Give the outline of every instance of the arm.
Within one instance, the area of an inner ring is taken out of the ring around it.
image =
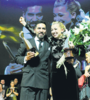
[[[74,46],[73,42],[71,41],[69,41],[69,47],[73,49],[73,52],[74,54],[79,56],[80,57],[84,57],[85,55],[85,49],[83,45],[81,46]]]
[[[82,76],[82,73],[80,69],[81,65],[80,61],[77,60],[77,58],[74,62],[73,66],[75,69],[75,71],[78,79],[79,78]]]
[[[8,92],[10,93],[6,94],[6,97],[9,97],[10,96],[12,92]]]
[[[18,92],[14,90],[16,89],[13,89],[13,93],[17,96],[20,94],[18,93],[16,93]]]
[[[18,63],[24,65],[24,59],[27,51],[26,48],[24,41],[22,41],[18,50],[17,54],[15,55],[15,59],[16,63]]]
[[[90,69],[90,65],[88,66],[86,66],[85,71],[85,72],[78,80],[78,85],[80,89],[83,85],[86,78],[90,76],[90,73],[87,71]]]
[[[86,77],[84,76],[86,75],[82,75],[78,80],[78,84],[79,88],[82,88],[83,85]]]
[[[30,31],[31,35],[35,35],[33,28],[28,24],[26,23],[25,27]]]
[[[5,90],[3,90],[2,95],[4,99],[5,96]]]
[[[31,24],[26,23],[24,17],[20,17],[19,22],[29,30],[31,35],[34,36],[35,36],[35,35],[33,28],[29,25]]]
[[[6,97],[9,97],[12,93],[12,89],[9,93],[9,88],[8,88],[6,93]]]
[[[35,55],[35,53],[30,51],[28,53],[24,42],[23,40],[21,44],[20,45],[20,49],[19,47],[18,52],[16,56],[15,57],[15,61],[20,64],[24,65],[25,63],[24,64],[25,60],[27,64],[27,61],[34,57]]]

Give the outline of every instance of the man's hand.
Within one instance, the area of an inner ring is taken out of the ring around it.
[[[75,47],[72,41],[69,41],[68,44],[70,48],[74,48]]]
[[[19,22],[24,26],[26,26],[26,23],[24,17],[21,16],[19,19]]]
[[[27,56],[25,56],[25,60],[27,61],[34,57],[35,57],[35,53],[30,51],[28,53],[27,51]]]
[[[50,100],[53,100],[52,94],[52,90],[50,86],[49,91],[51,98],[50,96]]]

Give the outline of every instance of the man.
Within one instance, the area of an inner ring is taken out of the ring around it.
[[[18,83],[18,79],[16,77],[14,80],[15,87],[19,88],[17,89],[19,90],[20,89],[20,85]]]
[[[5,91],[7,88],[7,86],[5,86],[5,80],[3,78],[1,81],[2,87]]]
[[[35,27],[35,23],[38,21],[43,19],[42,8],[42,6],[40,5],[29,5],[31,6],[27,6],[26,9],[25,11],[24,9],[23,16],[24,18],[27,23],[31,25],[32,29],[33,28]],[[23,26],[24,37],[27,38],[31,38],[36,34],[31,34],[33,33],[29,34],[31,33],[24,27]]]
[[[17,85],[18,83],[18,79],[16,77],[14,80],[14,85]]]
[[[81,7],[80,3],[74,0],[69,1],[71,0],[61,0],[63,1],[59,0],[60,1],[56,0],[54,4],[53,13],[54,17],[53,18],[54,21],[60,21],[64,23],[67,29],[73,28],[75,25],[79,25],[77,24],[79,23],[84,19],[85,15],[84,11],[81,9]]]
[[[44,42],[44,38],[46,34],[46,26],[45,22],[41,21],[37,22],[37,23],[35,27],[34,32],[36,34],[35,38],[30,39],[28,40],[31,44],[32,46],[36,48],[36,50],[40,53],[38,54],[40,55],[35,57],[35,52],[29,51],[26,50],[26,46],[25,46],[24,42],[22,42],[19,50],[18,49],[18,54],[16,56],[16,62],[21,63],[19,64],[24,64],[25,67],[23,69],[23,75],[21,85],[21,93],[20,100],[47,100],[48,95],[49,81],[48,63],[48,59],[50,54],[50,50],[49,45],[45,40]],[[41,46],[39,46],[40,42],[41,40]]]
[[[35,27],[35,23],[38,21],[43,19],[42,6],[38,4],[39,5],[35,5],[35,2],[34,5],[29,4],[31,5],[28,4],[27,8],[24,4],[25,8],[25,10],[23,7],[23,15],[22,13],[23,17],[29,26],[29,23],[33,29]],[[23,66],[19,64],[13,63],[12,62],[7,66],[6,67],[4,73],[5,71],[5,75],[10,74],[19,73],[23,72],[22,71]],[[28,29],[24,27],[23,26],[24,37],[27,39],[29,39],[35,36],[35,34],[31,33],[33,32],[28,31]],[[12,68],[13,66],[13,70]]]
[[[16,77],[14,80],[14,84],[17,89],[17,91],[20,95],[20,91],[21,87],[20,89],[20,84],[18,84],[18,79]],[[20,96],[19,94],[17,97],[18,100],[19,100]]]
[[[5,80],[4,79],[0,79],[2,80],[0,81],[2,85],[3,90],[5,90],[5,95],[6,93],[6,91],[8,87],[5,85]],[[6,95],[3,96],[6,97]]]

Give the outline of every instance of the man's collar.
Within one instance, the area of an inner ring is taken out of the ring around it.
[[[35,38],[36,41],[41,41],[36,35]],[[41,40],[44,41],[44,39]]]
[[[35,40],[38,41],[40,39],[36,36],[35,35]]]

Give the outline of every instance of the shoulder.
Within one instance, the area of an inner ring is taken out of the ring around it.
[[[31,38],[26,40],[31,41],[35,39],[33,38]]]
[[[18,87],[15,87],[15,90],[18,90]]]
[[[48,42],[51,42],[53,39],[53,37],[51,36],[48,37]]]
[[[45,40],[45,42],[44,43],[48,46],[50,46],[49,42]]]
[[[7,91],[11,90],[10,89],[10,88],[11,87],[7,88]]]
[[[54,37],[50,36],[49,38],[48,36],[48,42],[51,46],[55,44],[55,40]]]

